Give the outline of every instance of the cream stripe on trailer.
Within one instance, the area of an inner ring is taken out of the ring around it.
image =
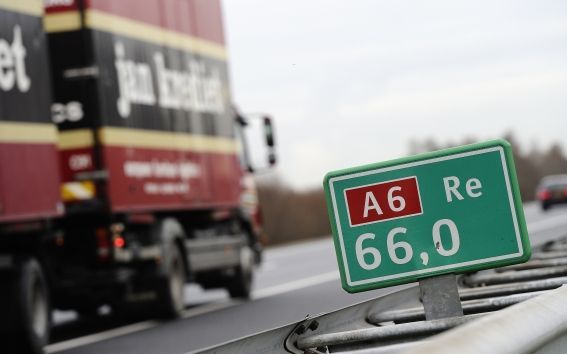
[[[16,12],[24,14],[38,17],[43,14],[43,2],[40,0],[0,0],[0,10],[4,10]]]

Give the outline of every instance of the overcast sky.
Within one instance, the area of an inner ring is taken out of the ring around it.
[[[408,156],[410,139],[422,140],[431,137],[441,142],[458,141],[468,137],[483,139],[495,138],[511,130],[527,147],[536,144],[545,149],[554,140],[567,145],[567,0],[460,1],[294,0],[224,0],[223,4],[234,101],[243,112],[268,112],[275,118],[278,138],[279,165],[276,171],[284,181],[297,188],[320,187],[324,174],[332,170]]]

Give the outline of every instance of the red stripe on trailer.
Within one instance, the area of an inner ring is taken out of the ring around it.
[[[61,161],[61,167],[62,181],[66,182],[75,181],[76,174],[92,171],[95,169],[94,154],[94,148],[90,147],[85,148],[69,149],[60,151],[59,154]]]
[[[222,12],[221,5],[219,0],[109,0],[85,0],[85,8],[95,10],[141,22],[214,42],[221,44],[225,44],[222,19]]]
[[[0,222],[20,221],[51,217],[62,214],[60,198],[59,170],[57,155],[57,147],[53,144],[28,144],[0,143]]]
[[[229,153],[195,152],[176,150],[111,146],[104,146],[102,150],[104,163],[108,172],[108,194],[111,210],[117,212],[140,210],[167,210],[209,208],[221,206],[232,207],[238,207],[242,190],[241,181],[242,174],[237,154]]]
[[[75,11],[79,10],[78,1],[76,0],[44,0],[44,9],[46,14],[50,14],[71,11]]]

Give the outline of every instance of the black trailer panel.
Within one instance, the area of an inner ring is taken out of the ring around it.
[[[50,123],[50,85],[47,55],[47,43],[41,18],[29,12],[17,12],[10,6],[5,6],[9,1],[0,1],[0,121],[33,122]]]

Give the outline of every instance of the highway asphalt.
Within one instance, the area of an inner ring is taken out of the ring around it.
[[[187,287],[187,307],[184,318],[172,322],[147,321],[128,323],[109,314],[89,319],[77,319],[73,313],[56,313],[52,342],[45,350],[49,353],[82,354],[115,353],[119,354],[138,353],[182,354],[301,320],[307,315],[328,312],[396,290],[397,287],[350,295],[341,289],[332,240],[328,237],[318,240],[271,248],[265,251],[265,261],[256,273],[255,287],[253,299],[246,302],[232,301],[224,290],[206,292],[193,285]],[[544,213],[536,203],[527,203],[524,208],[532,244],[536,245],[561,236],[567,236],[567,207],[558,207]]]

